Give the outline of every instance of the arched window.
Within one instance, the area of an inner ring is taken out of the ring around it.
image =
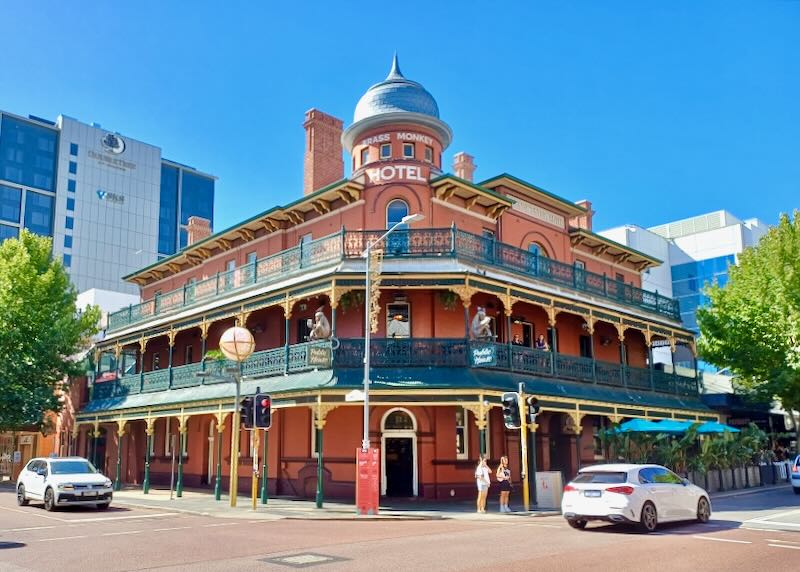
[[[538,256],[542,256],[547,257],[547,253],[543,246],[536,242],[532,242],[529,244],[528,251],[532,254],[534,254]]]
[[[408,204],[404,201],[399,199],[395,199],[388,204],[386,214],[387,224],[387,228],[391,228],[396,224],[401,222],[403,218],[408,215]],[[407,228],[404,224],[398,229]]]
[[[414,423],[408,412],[401,410],[396,410],[391,412],[390,412],[384,421],[384,431],[395,430],[414,430]]]

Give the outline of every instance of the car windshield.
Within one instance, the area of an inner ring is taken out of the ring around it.
[[[83,460],[64,460],[62,461],[55,461],[51,462],[51,469],[53,474],[90,474],[97,473],[97,471],[93,465],[87,461]]]
[[[614,472],[598,471],[581,472],[573,481],[575,483],[611,484],[625,483],[627,479],[627,474],[623,472]]]

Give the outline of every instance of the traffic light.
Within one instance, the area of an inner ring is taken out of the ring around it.
[[[535,423],[535,418],[538,414],[540,410],[540,406],[538,398],[532,396],[526,397],[527,411],[528,423]]]
[[[253,397],[248,397],[243,398],[240,403],[240,419],[246,429],[252,429],[253,427],[254,416],[253,407]]]
[[[256,394],[254,402],[254,426],[261,429],[269,429],[271,426],[271,397],[266,394]]]
[[[508,392],[503,394],[502,399],[502,405],[505,428],[512,429],[519,429],[521,425],[519,402],[519,394],[515,392]]]

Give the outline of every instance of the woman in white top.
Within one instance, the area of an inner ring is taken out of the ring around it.
[[[486,505],[490,482],[490,470],[487,463],[486,455],[481,455],[477,469],[476,467],[475,475],[478,492],[477,503],[477,513],[486,513]]]

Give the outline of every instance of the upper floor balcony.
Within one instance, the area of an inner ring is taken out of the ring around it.
[[[486,266],[522,277],[584,293],[637,309],[654,313],[675,321],[680,321],[679,307],[676,300],[639,288],[620,280],[599,274],[485,237],[451,227],[443,229],[398,230],[388,237],[384,246],[384,259],[414,259],[447,258],[477,266]],[[231,293],[279,282],[306,272],[333,267],[346,260],[359,259],[366,246],[381,236],[385,231],[343,231],[296,246],[229,271],[200,280],[113,313],[109,315],[108,331],[112,332],[167,316],[201,303],[224,299]]]
[[[695,399],[699,393],[700,378],[686,376],[653,367],[645,368],[501,343],[455,338],[372,338],[370,345],[371,371],[400,368],[406,376],[416,371],[434,369],[441,370],[443,383],[449,378],[448,373],[456,368],[487,369],[520,374],[534,378],[553,379],[647,393],[651,392]],[[364,356],[364,338],[347,338],[339,340],[336,348],[327,340],[277,347],[256,352],[241,364],[242,376],[252,378],[266,378],[313,370],[332,369],[334,375],[344,371],[363,368]],[[91,400],[118,398],[131,394],[159,392],[232,381],[224,371],[232,362],[207,361],[180,366],[128,374],[116,373],[116,379],[95,383]],[[205,369],[206,375],[197,375]]]

